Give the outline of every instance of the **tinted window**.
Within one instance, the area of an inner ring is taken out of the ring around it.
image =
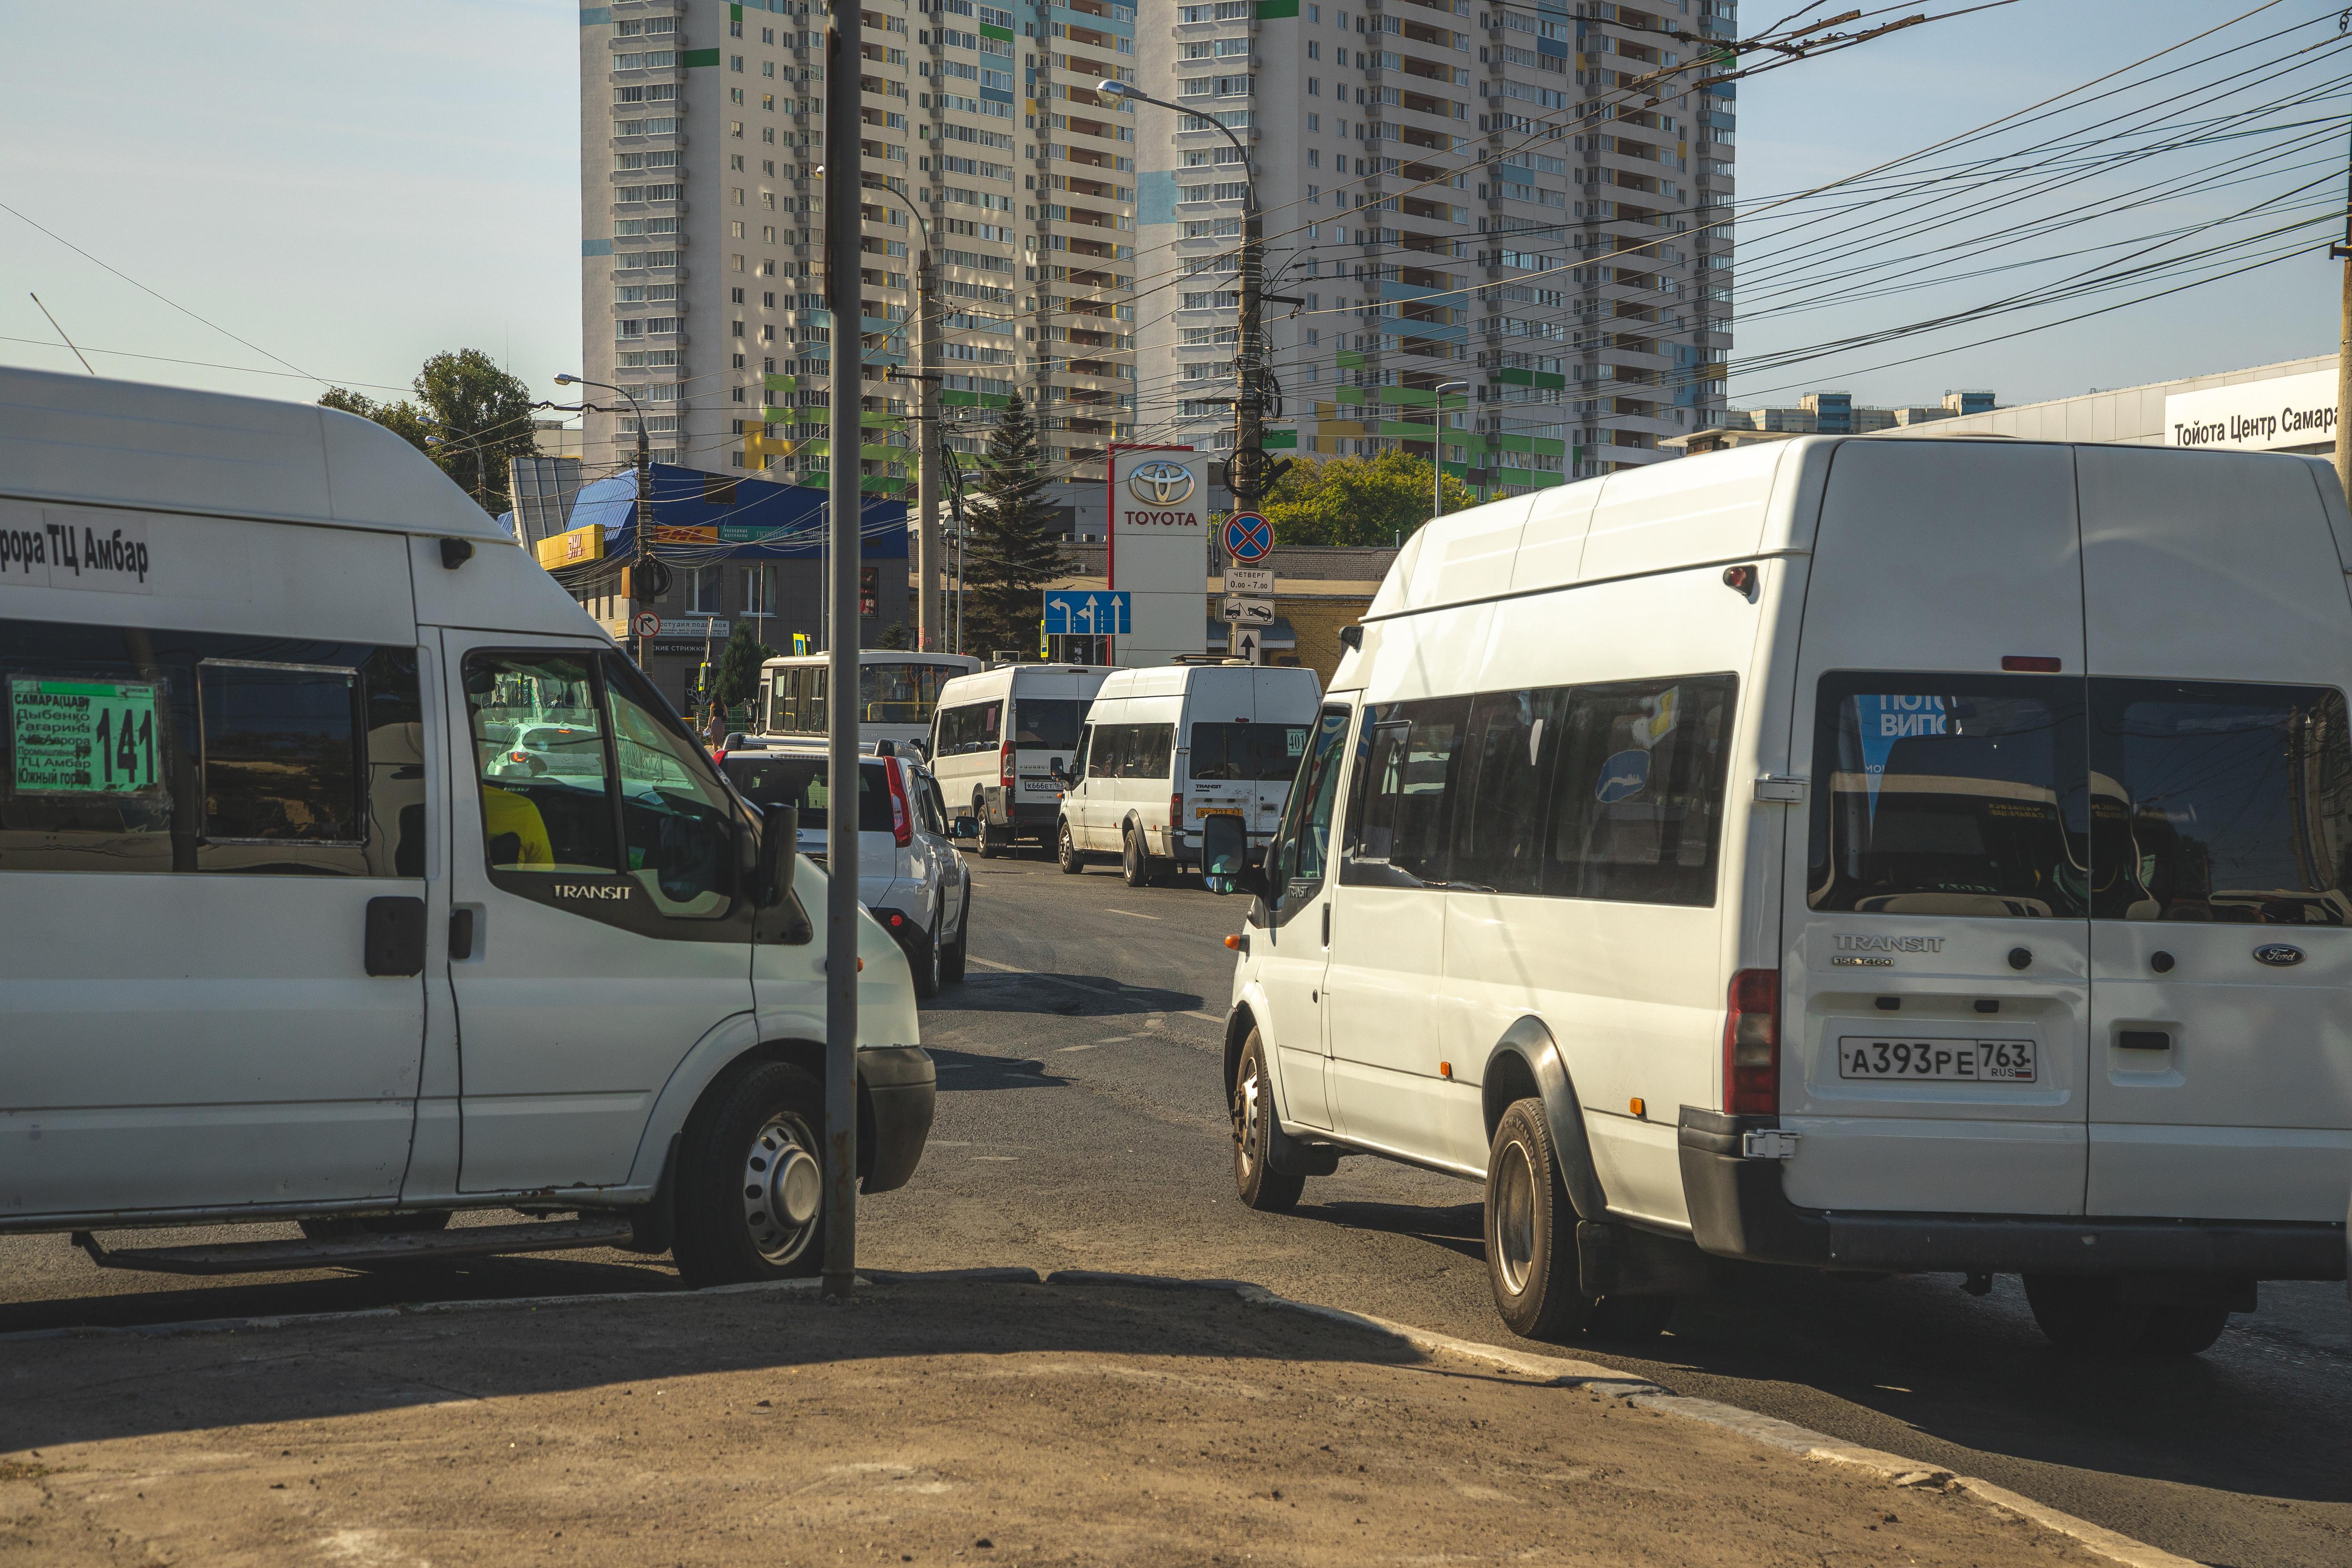
[[[1255,724],[1245,722],[1197,722],[1190,731],[1189,773],[1194,779],[1289,782],[1298,774],[1310,733],[1309,725]]]
[[[596,702],[591,657],[583,654],[476,654],[466,659],[465,680],[483,816],[486,863],[492,870],[539,875],[614,874],[620,868],[608,779],[604,722]]]
[[[1519,690],[1480,695],[1474,700],[1459,777],[1464,800],[1456,811],[1450,878],[1456,886],[1517,894],[1538,894],[1541,885],[1547,781],[1561,731],[1559,713],[1564,696],[1558,690]]]
[[[999,750],[1001,702],[994,701],[961,705],[939,710],[935,755],[943,756]]]
[[[196,871],[416,877],[424,872],[425,787],[415,649],[247,636],[0,620],[0,868],[125,872]]]
[[[1174,726],[1171,724],[1144,724],[1127,727],[1130,732],[1125,750],[1126,763],[1125,776],[1166,779],[1171,773],[1174,739]]]
[[[199,665],[205,830],[207,840],[358,842],[362,837],[361,766],[357,742],[358,672],[354,669],[207,658]]]
[[[1021,699],[1014,703],[1015,746],[1066,752],[1073,751],[1088,705],[1085,700],[1045,699]]]
[[[1808,903],[1820,910],[1913,914],[2081,917],[2087,912],[2088,815],[2081,680],[2056,678],[1839,674],[1822,678],[1817,710]]]
[[[1441,885],[1447,878],[1450,793],[1457,751],[1469,710],[1469,698],[1453,698],[1410,703],[1381,704],[1368,710],[1350,804],[1348,856],[1341,880],[1394,885]]]
[[[2352,745],[2347,745],[2346,700],[2335,689],[2100,679],[2091,681],[2090,806],[2094,822],[2092,914],[2108,919],[2343,925],[2352,918]]]
[[[730,782],[750,800],[761,806],[788,805],[798,807],[800,826],[812,829],[827,826],[829,801],[827,760],[802,754],[783,757],[753,752],[732,753],[723,765]],[[882,767],[864,764],[860,768],[859,826],[860,832],[891,832],[892,813]]]
[[[1549,851],[1542,874],[1543,891],[1554,896],[1701,906],[1714,902],[1734,681],[1727,676],[1674,680],[1579,687],[1568,692],[1553,784]]]

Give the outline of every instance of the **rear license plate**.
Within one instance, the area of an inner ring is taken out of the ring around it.
[[[2031,1083],[2037,1081],[2036,1046],[2032,1040],[1942,1039],[1902,1039],[1870,1037],[1842,1037],[1838,1043],[1841,1078],[1852,1079],[1901,1079],[1944,1081]]]
[[[1242,816],[1245,814],[1240,807],[1214,807],[1202,806],[1195,809],[1196,817],[1206,817],[1219,816]]]

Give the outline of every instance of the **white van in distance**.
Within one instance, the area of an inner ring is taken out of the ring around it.
[[[1024,839],[1045,845],[1054,837],[1062,787],[1058,779],[1075,760],[1087,707],[1112,668],[1083,665],[1015,663],[958,678],[940,689],[931,738],[933,771],[951,812],[969,810],[981,825],[980,852],[984,859],[1009,850]]]
[[[1088,711],[1076,764],[1059,783],[1063,790],[1055,832],[1057,859],[1066,874],[1083,870],[1090,855],[1116,854],[1129,885],[1141,887],[1165,868],[1198,868],[1202,824],[1213,816],[1240,822],[1248,846],[1260,855],[1280,815],[1314,722],[1320,682],[1312,668],[1256,667],[1236,660],[1118,670],[1103,681]]]
[[[1319,714],[1309,757],[1264,871],[1231,879],[1257,892],[1234,991],[1226,1073],[1244,1200],[1277,1207],[1344,1151],[1382,1154],[1485,1183],[1490,1282],[1504,1319],[1522,1333],[1658,1328],[1674,1294],[1705,1287],[1704,1254],[1834,1270],[2020,1274],[2040,1325],[2061,1346],[2201,1351],[2266,1279],[2341,1278],[2352,1161],[2351,521],[2327,464],[2284,456],[1981,439],[1811,437],[1662,465],[1469,510],[1424,527],[1394,564]]]
[[[813,1272],[823,1256],[824,958],[804,908],[824,908],[824,872],[796,858],[789,812],[765,819],[730,787],[670,707],[586,614],[425,458],[380,426],[321,407],[0,369],[0,1231],[76,1231],[100,1262],[192,1273],[367,1260],[370,1250],[487,1253],[611,1244],[669,1251],[694,1284]],[[935,1088],[900,948],[870,921],[860,930],[860,1168],[868,1192],[904,1184],[923,1152]],[[107,1252],[99,1227],[243,1223],[273,1217],[335,1240]],[[440,1230],[454,1210],[520,1205],[577,1221]]]

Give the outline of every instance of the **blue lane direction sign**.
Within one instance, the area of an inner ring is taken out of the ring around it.
[[[1073,636],[1129,635],[1130,631],[1130,593],[1127,591],[1045,590],[1044,610],[1045,632],[1049,636]]]
[[[1228,517],[1221,532],[1222,545],[1231,558],[1241,564],[1249,565],[1264,561],[1271,552],[1273,542],[1270,521],[1259,512],[1237,511]]]

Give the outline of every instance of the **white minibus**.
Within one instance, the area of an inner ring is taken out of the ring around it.
[[[1472,509],[1424,527],[1395,563],[1336,677],[1273,852],[1253,874],[1230,838],[1211,844],[1212,884],[1256,891],[1233,992],[1226,1071],[1244,1200],[1280,1207],[1345,1152],[1387,1156],[1484,1183],[1489,1279],[1504,1320],[1524,1334],[1657,1329],[1675,1295],[1706,1287],[1708,1255],[1830,1270],[2019,1275],[2042,1329],[2060,1346],[2179,1354],[2204,1349],[2264,1279],[2341,1278],[2352,1152],[2351,523],[2328,465],[2286,455],[1932,437],[1794,440],[1633,470]]]
[[[980,823],[980,854],[992,858],[1025,839],[1041,845],[1052,842],[1062,786],[1056,778],[1075,761],[1087,706],[1112,668],[1099,666],[1013,663],[953,679],[941,690],[932,729],[932,767],[945,798],[959,812],[968,807]]]
[[[1315,719],[1320,688],[1316,670],[1258,667],[1236,660],[1120,669],[1103,681],[1088,710],[1076,763],[1058,782],[1063,791],[1055,837],[1061,870],[1077,874],[1095,855],[1116,855],[1129,885],[1142,887],[1165,868],[1193,868],[1200,865],[1201,825],[1214,817],[1238,822],[1247,845],[1261,854],[1283,807]]]
[[[980,659],[964,655],[882,649],[860,650],[859,733],[861,741],[929,745],[932,718],[942,686],[982,668]],[[764,662],[761,679],[757,724],[762,736],[822,742],[826,736],[829,655],[782,656]]]
[[[795,857],[791,812],[764,816],[729,785],[666,700],[579,606],[425,458],[382,426],[320,407],[16,370],[0,377],[0,1231],[71,1231],[100,1263],[194,1273],[608,1245],[667,1250],[694,1284],[812,1273],[822,1257],[825,984],[807,909],[823,909],[824,871]],[[901,949],[871,920],[860,926],[859,1167],[867,1192],[904,1184],[923,1151],[936,1086]],[[101,1228],[297,1220],[318,1240],[110,1250]],[[454,1210],[519,1207],[572,1220],[445,1228]]]

